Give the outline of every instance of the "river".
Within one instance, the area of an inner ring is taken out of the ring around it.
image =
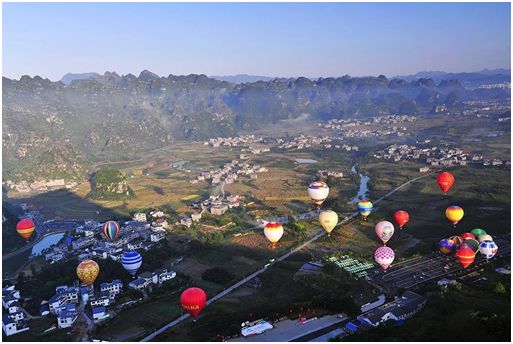
[[[352,199],[350,203],[356,203],[360,200],[365,199],[367,198],[368,188],[368,183],[370,179],[370,177],[361,174],[356,171],[356,165],[358,164],[356,164],[352,166],[351,171],[353,173],[358,173],[358,174],[360,178],[360,183],[359,190],[356,196]]]
[[[32,248],[32,255],[37,255],[41,254],[42,251],[50,247],[51,246],[56,244],[64,237],[65,233],[56,233],[45,237]]]

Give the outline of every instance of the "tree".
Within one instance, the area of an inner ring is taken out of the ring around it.
[[[507,293],[507,291],[504,285],[500,282],[498,282],[495,287],[494,290],[495,293],[502,295],[506,295]]]

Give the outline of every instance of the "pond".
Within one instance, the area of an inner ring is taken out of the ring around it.
[[[64,237],[65,233],[57,233],[45,237],[32,248],[32,255],[37,255],[41,254],[42,251],[56,244]]]
[[[296,162],[302,164],[302,163],[306,164],[310,164],[317,163],[317,161],[312,159],[303,159],[297,158],[299,159],[295,159]]]
[[[367,199],[368,187],[368,183],[370,179],[371,178],[360,173],[358,173],[360,178],[360,183],[359,190],[357,194],[351,201],[351,203],[356,203],[363,199]],[[357,173],[356,169],[356,165],[353,165],[350,172]]]

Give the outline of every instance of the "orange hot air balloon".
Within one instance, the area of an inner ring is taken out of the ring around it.
[[[77,267],[76,272],[79,279],[84,283],[90,286],[92,286],[98,275],[100,270],[99,265],[93,260],[83,260]]]
[[[463,218],[464,214],[464,212],[462,208],[458,206],[454,205],[452,205],[447,208],[445,213],[447,218],[454,226],[455,227],[458,222]]]
[[[437,182],[440,188],[444,193],[445,195],[451,189],[455,182],[455,179],[453,175],[449,172],[443,172],[439,174],[437,178]]]
[[[403,210],[399,210],[394,213],[394,218],[395,222],[399,225],[400,229],[409,221],[409,213]]]
[[[466,268],[474,262],[476,253],[470,248],[465,246],[460,247],[456,252],[456,257],[459,263],[465,268]]]
[[[16,227],[17,233],[22,237],[28,242],[35,229],[35,225],[32,220],[28,219],[23,219],[17,223]]]
[[[207,299],[206,293],[201,289],[196,287],[192,287],[187,289],[181,294],[180,298],[180,302],[184,310],[190,314],[195,318],[199,315],[203,308],[205,307]]]

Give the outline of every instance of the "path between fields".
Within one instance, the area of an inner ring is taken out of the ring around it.
[[[207,301],[206,306],[218,300],[249,281],[264,272],[268,268],[264,267],[255,272],[238,282],[219,293]],[[185,314],[165,325],[142,339],[141,341],[144,342],[150,341],[167,330],[190,317],[190,314]],[[293,254],[301,250],[313,242],[317,240],[325,234],[325,230],[321,230],[307,241],[292,249],[287,253],[277,258],[276,261],[283,261]],[[432,175],[434,171],[425,175],[420,176],[410,180],[398,186],[375,201],[374,204],[377,204],[397,191],[407,185],[418,180]],[[336,225],[338,226],[348,222],[358,215],[358,212],[354,212]]]

